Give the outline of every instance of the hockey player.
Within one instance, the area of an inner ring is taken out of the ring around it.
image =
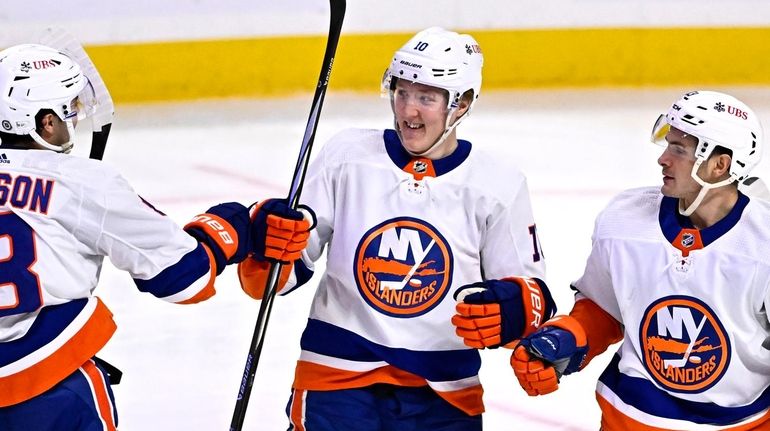
[[[278,259],[289,262],[298,258],[308,239],[310,222],[277,200],[263,201],[250,217],[248,209],[237,203],[218,204],[193,220],[182,229],[136,194],[122,176],[102,162],[65,154],[71,149],[74,124],[88,115],[94,100],[91,86],[78,64],[66,54],[45,46],[26,43],[0,51],[0,429],[7,431],[52,430],[116,430],[117,415],[107,373],[95,356],[117,329],[109,308],[93,294],[105,256],[117,267],[130,273],[139,289],[171,303],[188,304],[205,300],[214,294],[214,279],[229,264],[238,263],[251,254],[260,259]]]
[[[483,335],[474,327],[468,330],[478,343],[503,344],[535,328],[530,324],[539,313],[549,318],[554,303],[536,280],[517,276],[544,277],[544,263],[539,249],[526,181],[521,172],[486,153],[468,141],[458,139],[456,126],[468,116],[480,93],[482,53],[473,37],[433,27],[418,33],[396,52],[384,76],[383,89],[389,96],[394,118],[394,129],[378,130],[348,129],[335,136],[323,147],[309,168],[303,198],[316,212],[317,224],[301,261],[284,274],[283,295],[307,281],[326,247],[327,261],[301,341],[301,350],[287,412],[293,430],[444,430],[481,430],[482,391],[479,379],[480,355],[464,344],[450,322],[455,310],[454,294],[466,285],[474,285],[467,302],[490,295],[504,299],[503,308],[465,306],[469,323],[478,314],[487,321]],[[265,270],[250,259],[238,266],[244,288],[257,298],[263,294]],[[519,325],[511,333],[499,334],[502,319]],[[537,307],[528,305],[535,296]]]
[[[569,316],[556,316],[535,333],[522,339],[510,361],[523,388],[532,396],[556,391],[560,376],[581,370],[591,359],[616,341],[624,341],[599,380],[596,393],[602,413],[601,426],[603,431],[726,430],[770,430],[770,317],[767,310],[770,303],[770,226],[770,205],[764,200],[746,196],[737,188],[761,159],[763,131],[754,111],[734,97],[716,92],[702,91],[684,94],[655,125],[652,138],[666,148],[658,159],[663,174],[663,186],[629,190],[614,198],[596,220],[592,249],[583,274],[574,284],[577,300]]]

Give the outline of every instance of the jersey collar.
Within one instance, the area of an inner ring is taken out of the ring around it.
[[[395,130],[391,129],[386,129],[383,136],[386,150],[390,158],[397,167],[413,175],[416,180],[420,180],[426,176],[437,177],[449,172],[464,162],[469,155],[472,147],[471,143],[465,140],[458,140],[458,146],[451,154],[441,159],[433,160],[423,157],[418,157],[410,155],[403,147]]]
[[[749,198],[738,191],[738,201],[726,216],[710,227],[703,229],[695,228],[689,218],[681,215],[678,210],[678,198],[663,196],[659,212],[659,221],[662,232],[667,239],[686,256],[689,251],[705,247],[719,238],[736,225],[749,201]]]

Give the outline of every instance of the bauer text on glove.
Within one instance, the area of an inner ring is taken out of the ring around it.
[[[194,217],[189,223],[185,225],[184,230],[209,249],[214,259],[211,265],[216,267],[216,273],[220,274],[227,264],[238,263],[244,260],[250,251],[250,222],[248,209],[240,203],[230,202],[216,205],[208,209],[207,212]]]

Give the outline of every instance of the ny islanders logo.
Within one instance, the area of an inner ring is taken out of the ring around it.
[[[698,393],[706,390],[718,382],[724,374],[730,360],[731,350],[728,336],[722,324],[716,315],[706,304],[695,298],[684,296],[670,296],[657,300],[646,309],[640,329],[640,340],[643,351],[643,362],[650,375],[663,387],[672,391],[686,393]]]
[[[407,217],[401,217],[388,220],[372,228],[364,235],[357,248],[353,270],[360,294],[373,308],[384,314],[395,317],[411,317],[423,314],[434,308],[447,294],[451,281],[453,259],[451,250],[443,236],[431,225],[421,220]]]

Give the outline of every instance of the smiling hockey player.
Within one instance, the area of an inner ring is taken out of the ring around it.
[[[433,27],[418,33],[396,52],[384,76],[383,88],[390,98],[395,128],[384,130],[349,129],[337,134],[322,149],[310,167],[302,199],[316,211],[318,222],[302,260],[296,263],[293,275],[285,273],[282,295],[305,282],[326,247],[327,261],[302,339],[292,395],[287,409],[292,429],[317,431],[332,430],[413,430],[481,430],[482,391],[479,379],[480,357],[477,351],[466,346],[450,321],[456,309],[455,293],[468,286],[463,324],[476,343],[499,346],[535,329],[537,323],[550,317],[554,305],[546,288],[538,280],[515,276],[544,277],[544,264],[539,248],[525,177],[517,170],[457,136],[457,126],[467,118],[480,95],[483,54],[473,37]],[[239,266],[244,288],[257,298],[262,294],[264,271],[251,259]],[[496,296],[498,305],[474,307],[471,303],[478,297]],[[500,334],[501,319],[519,325],[509,333]],[[483,332],[476,327],[477,319],[485,320]]]

